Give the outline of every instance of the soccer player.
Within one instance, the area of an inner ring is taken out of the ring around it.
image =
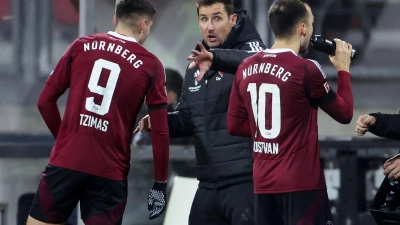
[[[331,215],[324,176],[320,161],[317,120],[317,111],[319,107],[337,121],[344,124],[350,123],[353,113],[353,98],[349,71],[352,46],[345,42],[335,38],[336,51],[334,56],[329,57],[338,72],[338,87],[336,92],[330,88],[325,75],[320,66],[316,61],[301,58],[298,54],[306,53],[313,30],[313,15],[309,5],[299,0],[277,0],[269,9],[269,22],[276,37],[275,42],[271,48],[245,59],[238,68],[232,90],[228,114],[228,130],[231,135],[249,136],[253,137],[254,179],[254,189],[256,196],[256,208],[255,212],[257,225],[311,225],[332,224]]]
[[[115,32],[102,33],[76,39],[66,51],[49,77],[39,98],[38,105],[42,117],[56,140],[47,166],[44,171],[27,221],[27,225],[46,224],[64,224],[77,204],[80,200],[82,220],[88,225],[111,224],[121,224],[127,198],[127,176],[130,166],[130,145],[136,117],[145,99],[150,114],[155,120],[151,134],[153,141],[154,171],[154,184],[149,194],[148,202],[151,219],[161,215],[165,209],[168,159],[169,155],[169,135],[167,121],[167,98],[165,88],[165,74],[163,66],[157,57],[146,50],[142,45],[149,36],[155,10],[152,4],[147,0],[121,0],[116,3]],[[56,101],[69,87],[69,94],[63,119],[61,119]]]

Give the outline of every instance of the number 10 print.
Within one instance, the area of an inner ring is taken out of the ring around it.
[[[279,135],[281,128],[281,112],[280,95],[280,91],[279,87],[275,84],[264,83],[260,85],[258,92],[257,91],[257,83],[249,83],[247,90],[249,93],[250,91],[252,109],[253,115],[255,120],[256,126],[259,130],[262,137],[266,139],[271,139],[275,138]],[[271,122],[271,129],[266,129],[265,125],[266,117],[266,94],[269,93],[272,95],[272,105],[268,106],[267,110],[271,110],[271,113],[268,115],[272,115]],[[255,135],[256,137],[257,131]]]

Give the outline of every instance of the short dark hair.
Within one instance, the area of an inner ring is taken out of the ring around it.
[[[135,20],[138,15],[142,16],[146,16],[150,19],[152,20],[154,15],[156,11],[152,3],[147,0],[117,0],[115,9],[116,19],[124,21]]]
[[[271,25],[272,30],[277,38],[287,38],[294,34],[295,30],[295,26],[300,22],[306,22],[307,16],[308,16],[308,12],[304,1],[300,0],[278,0],[272,4],[268,12],[269,21],[270,27]]]
[[[228,16],[234,14],[234,4],[232,0],[197,0],[197,4],[196,4],[198,16],[199,14],[199,8],[202,6],[209,6],[217,3],[221,3],[224,4],[225,11],[227,12]]]
[[[178,100],[179,99],[182,89],[183,82],[183,78],[179,72],[171,68],[165,68],[166,78],[166,88],[167,92],[171,91],[175,92],[178,96]]]

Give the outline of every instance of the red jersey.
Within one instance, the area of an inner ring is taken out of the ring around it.
[[[299,57],[291,49],[276,49],[274,50],[265,50],[246,59],[238,68],[232,90],[229,108],[229,114],[228,125],[236,122],[231,120],[239,120],[247,119],[247,129],[253,140],[253,152],[254,164],[253,169],[255,194],[271,193],[280,193],[310,190],[318,190],[326,188],[324,176],[320,161],[317,120],[317,114],[318,106],[331,90],[328,84],[324,73],[317,62]],[[351,101],[346,101],[343,108],[352,110],[352,97],[350,88],[350,94]],[[335,104],[335,92],[328,105]],[[350,79],[347,72],[348,79],[345,87],[350,87]],[[246,127],[244,126],[238,131],[240,133],[246,132]]]
[[[46,83],[58,90],[60,95],[70,88],[64,115],[59,130],[55,131],[50,128],[51,118],[45,116],[45,112],[41,112],[52,133],[57,136],[56,141],[51,153],[49,164],[79,171],[115,180],[126,180],[130,165],[130,145],[137,115],[145,99],[149,109],[153,107],[166,106],[167,100],[165,85],[165,73],[163,65],[158,58],[149,52],[132,38],[113,32],[107,34],[98,34],[80,38],[73,42],[64,54]],[[165,112],[165,117],[153,119],[161,121],[166,131],[168,131]],[[157,178],[166,180],[166,171],[165,171]],[[168,143],[163,143],[163,151],[168,152]]]

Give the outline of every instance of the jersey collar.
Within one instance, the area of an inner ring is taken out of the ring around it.
[[[279,48],[277,49],[265,49],[264,52],[271,53],[280,53],[287,52],[291,52],[295,55],[297,55],[292,49],[286,48]]]
[[[115,32],[111,31],[108,31],[110,32],[106,33],[110,35],[118,38],[121,39],[132,42],[136,42],[137,43],[136,39],[132,37],[125,36]]]

